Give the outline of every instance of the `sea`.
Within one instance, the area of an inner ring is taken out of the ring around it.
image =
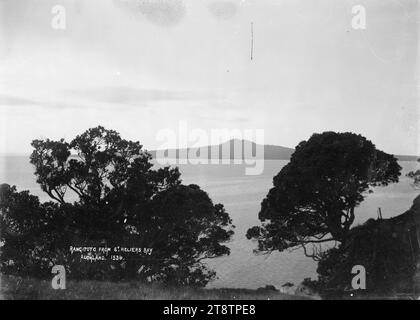
[[[235,226],[235,234],[232,239],[227,245],[231,250],[231,255],[209,260],[207,264],[217,272],[217,278],[208,284],[207,288],[242,288],[255,289],[269,285],[273,285],[278,288],[288,282],[298,285],[306,278],[316,279],[317,264],[311,259],[306,257],[301,250],[289,252],[276,252],[269,254],[255,254],[256,243],[246,239],[246,232],[248,228],[259,224],[258,215],[261,203],[272,185],[272,179],[288,161],[280,160],[264,160],[264,169],[261,175],[245,175],[247,164],[178,164],[184,184],[196,184],[209,194],[214,203],[222,203],[232,219]],[[388,218],[400,214],[410,208],[413,200],[420,192],[413,187],[410,180],[404,175],[410,171],[420,169],[420,163],[416,162],[401,161],[402,173],[399,183],[393,184],[386,187],[377,187],[356,210],[356,218],[355,225],[360,224],[371,218],[377,218],[378,208],[381,208],[383,218]],[[34,168],[29,162],[29,156],[1,156],[0,161],[0,183],[7,183],[11,185],[16,185],[19,191],[27,190],[40,197],[40,201],[49,201],[48,197],[37,184],[34,174]]]

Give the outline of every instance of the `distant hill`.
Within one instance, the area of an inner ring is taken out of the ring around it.
[[[403,155],[395,155],[396,158],[400,161],[416,161],[420,159],[420,156]]]
[[[174,155],[176,159],[183,159],[188,158],[188,154],[192,153],[197,155],[197,159],[201,155],[205,155],[207,150],[207,159],[243,159],[252,157],[254,158],[258,156],[258,158],[278,160],[289,160],[291,155],[294,151],[294,149],[280,146],[270,145],[258,145],[253,142],[245,140],[232,139],[224,143],[217,145],[213,145],[194,148],[170,149],[165,150],[165,157],[169,154]],[[155,159],[156,157],[156,150],[150,152]],[[264,155],[264,157],[260,157],[259,154]],[[265,151],[262,154],[260,150]],[[235,151],[235,145],[237,149]],[[256,152],[258,147],[258,153]]]
[[[259,145],[253,142],[246,140],[232,139],[230,140],[218,145],[213,145],[194,148],[170,149],[164,150],[166,158],[170,154],[175,155],[174,159],[184,159],[188,158],[188,154],[191,152],[199,157],[201,154],[205,155],[207,148],[207,159],[242,159],[249,158],[250,151],[252,150],[251,156],[255,158],[257,148],[262,148],[259,150],[264,150],[264,159],[271,160],[289,160],[295,149],[276,145]],[[404,155],[395,155],[398,160],[403,161],[417,161],[418,156]],[[151,152],[153,158],[156,158],[157,149]],[[235,143],[238,148],[235,153],[235,151]],[[242,152],[240,152],[240,146],[242,145]],[[247,151],[247,156],[245,153]]]

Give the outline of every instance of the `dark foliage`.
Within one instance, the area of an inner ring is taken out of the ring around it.
[[[154,170],[150,155],[142,149],[140,143],[122,139],[117,132],[98,127],[87,131],[69,143],[63,141],[35,140],[31,143],[34,148],[31,158],[38,184],[54,201],[40,204],[38,198],[26,192],[17,192],[14,186],[2,185],[0,199],[1,257],[1,271],[10,274],[50,277],[52,266],[58,264],[65,265],[68,275],[75,279],[141,279],[202,286],[215,277],[215,273],[207,268],[203,260],[229,254],[229,249],[221,243],[228,241],[233,233],[231,220],[221,204],[214,205],[208,195],[196,185],[182,185],[178,169],[166,167]],[[70,254],[70,247],[130,247],[154,249],[151,255],[142,255],[119,253],[124,258],[119,261],[110,260],[91,262],[81,259],[78,253]]]
[[[410,232],[400,232],[383,227],[384,224],[380,220],[376,221],[370,220],[364,225],[352,229],[350,239],[345,243],[336,248],[331,249],[324,253],[323,257],[318,265],[317,273],[319,274],[317,285],[319,291],[325,295],[341,293],[352,290],[351,284],[354,274],[351,273],[353,266],[360,265],[364,267],[366,271],[366,289],[364,293],[384,295],[389,295],[395,292],[404,293],[402,292],[410,293],[413,289],[413,284],[412,280],[416,267],[416,260],[417,254],[413,248],[413,242],[410,238]]]
[[[325,132],[321,134],[315,134],[307,141],[303,141],[298,145],[289,162],[273,179],[274,186],[263,201],[259,217],[263,226],[256,226],[248,230],[247,235],[248,239],[258,239],[258,251],[263,252],[280,251],[302,247],[307,255],[317,260],[322,257],[322,249],[316,249],[315,245],[331,241],[343,242],[355,218],[355,209],[364,199],[366,193],[371,192],[373,186],[384,186],[398,181],[401,169],[395,157],[376,149],[373,143],[362,136],[351,133]],[[311,253],[307,251],[307,245],[313,245]]]

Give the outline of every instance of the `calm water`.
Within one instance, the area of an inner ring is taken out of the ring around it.
[[[281,253],[273,253],[269,255],[256,255],[252,252],[256,244],[246,239],[245,235],[248,228],[258,224],[257,214],[262,200],[272,185],[272,178],[288,161],[266,160],[263,174],[258,176],[245,176],[245,165],[179,165],[183,181],[187,184],[193,183],[201,186],[210,196],[215,203],[219,202],[223,204],[231,216],[236,227],[233,239],[228,245],[231,249],[231,256],[210,260],[209,265],[217,271],[218,279],[211,283],[208,287],[256,288],[270,284],[279,287],[286,282],[298,284],[306,277],[316,277],[316,264],[310,259],[305,257],[301,251]],[[370,195],[356,211],[356,223],[361,223],[370,218],[376,218],[378,206],[382,208],[383,217],[387,218],[398,214],[408,209],[418,192],[410,186],[410,181],[404,176],[408,171],[420,168],[419,164],[414,162],[400,162],[403,169],[400,182],[384,188],[377,188],[374,193]],[[0,157],[0,183],[4,182],[17,186],[19,190],[28,190],[39,196],[41,200],[49,200],[36,183],[32,168],[27,157],[21,156]]]

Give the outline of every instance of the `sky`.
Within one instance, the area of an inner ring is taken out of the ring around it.
[[[190,129],[201,129],[208,133],[213,129],[264,130],[264,143],[293,147],[315,132],[332,131],[361,133],[387,153],[420,155],[418,82],[419,66],[419,4],[417,0],[269,0],[18,0],[0,0],[0,153],[30,153],[32,139],[71,139],[91,127],[101,125],[120,132],[122,137],[140,142],[149,150],[159,148],[158,133],[167,128],[177,133],[180,121],[187,122]],[[352,28],[353,5],[362,5],[366,10],[366,29]],[[51,22],[57,14],[51,10],[57,3],[65,9],[66,29],[54,29]],[[253,57],[251,61],[251,22],[253,26]]]

